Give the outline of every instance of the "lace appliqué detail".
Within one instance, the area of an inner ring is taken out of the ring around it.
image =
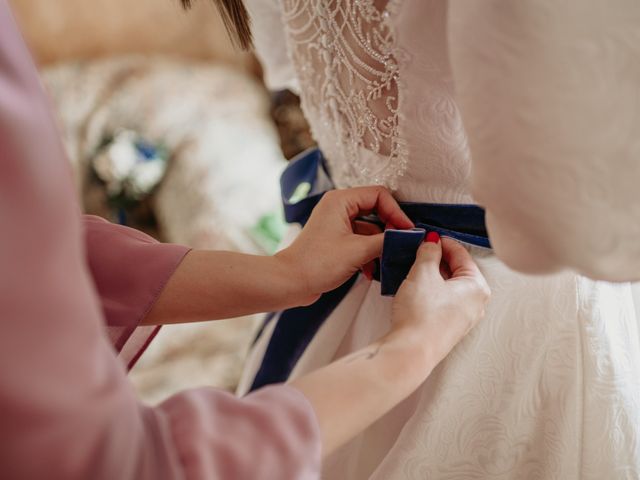
[[[394,53],[395,41],[390,19],[394,12],[394,3],[385,0],[282,0],[283,16],[290,40],[290,53],[296,66],[301,88],[302,106],[312,126],[317,125],[313,133],[329,162],[335,182],[340,187],[370,184],[378,184],[396,190],[398,178],[406,171],[408,154],[407,149],[398,132],[399,114],[399,67]]]

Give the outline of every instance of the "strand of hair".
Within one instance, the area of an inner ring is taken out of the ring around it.
[[[222,18],[225,27],[234,45],[244,50],[249,50],[252,46],[252,38],[249,15],[242,1],[243,0],[214,0]],[[182,6],[186,9],[192,8],[193,0],[181,0]]]

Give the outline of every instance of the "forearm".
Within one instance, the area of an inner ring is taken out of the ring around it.
[[[288,247],[271,258],[216,251],[192,251],[187,255],[162,292],[158,300],[144,320],[145,324],[175,323],[225,318],[263,311],[272,311],[311,303],[323,293],[332,290],[345,282],[364,265],[378,257],[382,249],[383,235],[376,230],[354,232],[354,221],[358,216],[375,211],[386,224],[399,228],[410,228],[414,225],[401,210],[389,192],[381,187],[362,187],[341,191],[328,192],[318,204],[297,239]]]
[[[251,255],[222,251],[201,251],[195,250],[188,253],[169,281],[151,310],[144,320],[143,324],[162,324],[191,322],[234,317],[258,312],[273,311],[312,302],[315,298],[307,294],[305,285],[292,273],[293,269],[276,257]]]
[[[427,377],[437,362],[432,356],[422,340],[396,335],[381,340],[316,371],[290,382],[290,384],[302,392],[310,402],[316,414],[320,426],[324,456],[328,455],[370,425],[411,394]]]

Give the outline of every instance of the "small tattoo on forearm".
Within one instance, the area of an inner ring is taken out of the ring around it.
[[[356,354],[349,359],[348,358],[347,363],[350,363],[354,361],[362,358],[366,360],[369,360],[373,358],[379,353],[381,347],[379,344],[377,347],[366,350],[358,354]]]

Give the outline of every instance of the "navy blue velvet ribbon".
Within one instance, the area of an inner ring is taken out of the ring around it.
[[[432,231],[468,244],[491,249],[486,229],[484,210],[475,205],[444,204],[401,202],[400,207],[414,223],[417,228],[409,230],[385,230],[382,256],[374,276],[381,281],[381,295],[394,296],[415,261],[417,251],[427,231]],[[293,308],[268,317],[264,322],[278,321],[251,389],[254,390],[268,384],[286,381],[298,360],[320,327],[346,295],[358,276],[354,276],[338,288],[321,296],[319,300],[310,306]],[[291,161],[281,178],[281,190],[286,222],[305,224],[315,206],[327,191],[333,189],[327,165],[319,149],[309,149]],[[369,216],[365,220],[383,225],[377,218]]]
[[[453,238],[464,243],[485,248],[491,248],[485,225],[485,214],[483,209],[475,205],[399,202],[400,207],[414,223],[418,230],[386,230],[383,253],[374,277],[381,281],[381,295],[394,295],[410,269],[415,259],[415,255],[422,239],[418,231],[434,231],[441,235]],[[333,188],[327,166],[323,156],[319,149],[315,148],[302,153],[291,162],[281,177],[281,190],[286,222],[304,225],[324,193]],[[367,217],[366,220],[382,224],[373,217]]]

